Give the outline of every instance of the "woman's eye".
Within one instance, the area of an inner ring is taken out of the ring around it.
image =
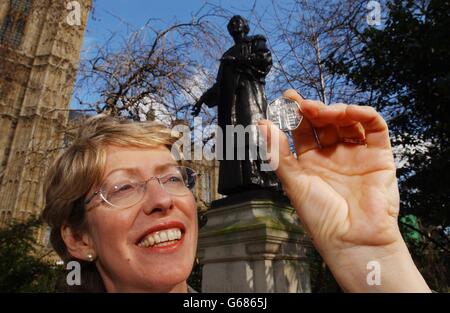
[[[163,178],[162,179],[162,183],[165,184],[178,184],[183,183],[183,179],[182,179],[181,175],[175,174],[172,174],[168,175]]]
[[[170,176],[168,180],[170,182],[180,182],[183,180],[178,176]]]
[[[121,185],[115,186],[113,193],[120,193],[130,191],[134,189],[133,185],[129,184],[123,184],[125,185]]]

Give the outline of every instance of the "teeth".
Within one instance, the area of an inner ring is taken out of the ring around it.
[[[171,228],[173,229],[169,229],[156,232],[148,235],[142,240],[138,243],[138,246],[143,247],[147,247],[156,245],[160,246],[164,246],[169,245],[171,240],[172,241],[181,239],[181,234],[182,236],[181,230],[177,228]]]
[[[166,232],[162,232],[159,234],[160,238],[160,242],[164,242],[169,240],[168,237],[167,230]]]

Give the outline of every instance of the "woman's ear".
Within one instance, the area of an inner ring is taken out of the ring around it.
[[[92,261],[94,260],[96,255],[91,237],[86,233],[80,234],[74,231],[70,226],[66,225],[62,225],[60,230],[62,238],[65,244],[70,255],[76,258],[81,260]]]

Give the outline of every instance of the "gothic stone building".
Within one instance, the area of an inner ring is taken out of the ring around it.
[[[64,0],[0,0],[0,225],[10,218],[23,218],[32,213],[39,213],[43,206],[42,180],[49,165],[58,151],[68,116],[68,109],[73,89],[88,13],[91,6],[91,0],[68,1]]]

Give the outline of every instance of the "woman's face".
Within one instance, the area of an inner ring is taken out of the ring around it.
[[[155,178],[147,183],[147,190],[142,200],[133,206],[126,208],[114,208],[101,201],[101,196],[96,196],[90,205],[92,209],[88,211],[87,216],[93,248],[98,258],[96,264],[108,291],[177,292],[186,292],[186,281],[192,269],[196,253],[198,231],[196,205],[192,192],[182,196],[174,196],[166,192]],[[164,147],[154,149],[126,148],[110,146],[107,151],[106,171],[102,181],[103,183],[132,175],[144,181],[151,177],[165,174],[168,168],[177,164],[169,150]],[[168,242],[156,244],[159,240]],[[94,187],[88,195],[96,191]]]

